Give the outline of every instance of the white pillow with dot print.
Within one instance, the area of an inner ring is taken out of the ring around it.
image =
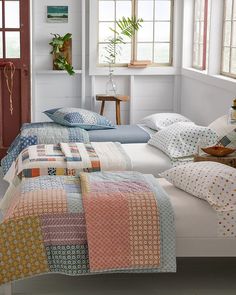
[[[175,123],[180,122],[191,122],[189,119],[179,114],[175,113],[157,113],[146,117],[141,120],[140,123],[144,124],[148,127],[154,130],[158,131]]]
[[[197,153],[199,142],[204,142],[206,146],[210,146],[216,144],[218,140],[218,136],[217,136],[216,132],[207,127],[199,126],[191,122],[179,122],[181,123],[176,123],[170,126],[165,128],[154,134],[152,138],[149,140],[148,144],[152,145],[156,147],[168,155],[172,160],[184,157],[188,157],[192,156]]]
[[[202,161],[204,162],[196,162],[172,168],[160,174],[160,177],[164,178],[178,188],[199,198],[207,201],[216,209],[221,209],[221,211],[236,210],[236,169],[226,165],[216,162]]]

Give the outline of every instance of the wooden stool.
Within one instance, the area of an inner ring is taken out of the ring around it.
[[[103,115],[105,106],[105,102],[108,101],[112,101],[116,102],[116,124],[119,125],[121,124],[120,113],[120,103],[121,101],[125,102],[129,100],[129,96],[121,95],[112,96],[100,94],[96,95],[96,100],[102,102],[101,106],[100,115]]]

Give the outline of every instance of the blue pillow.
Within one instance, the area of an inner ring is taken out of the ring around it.
[[[55,108],[57,109],[53,109],[44,111],[44,115],[45,114],[51,119],[55,122],[62,125],[72,127],[76,127],[76,126],[86,130],[90,130],[109,129],[115,128],[115,126],[108,120],[104,117],[100,115],[99,114],[88,110],[77,108]]]

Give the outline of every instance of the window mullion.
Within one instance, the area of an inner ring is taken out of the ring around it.
[[[206,70],[206,57],[207,53],[206,55],[207,47],[207,35],[208,19],[208,0],[205,0],[204,3],[204,23],[203,27],[204,25],[203,32],[203,58],[202,69],[205,70]]]
[[[137,60],[137,32],[135,32],[134,36],[132,38],[132,50],[131,59],[133,60]],[[132,0],[132,17],[136,17],[137,19],[138,15],[138,0]]]
[[[116,7],[116,0],[114,0],[114,18],[115,16],[114,23],[114,29],[116,30],[117,29],[116,24],[116,18],[117,14]],[[115,61],[114,59],[116,65],[117,62],[116,57],[115,51],[116,53],[116,45],[114,45],[114,51]],[[117,37],[115,32],[114,35],[115,39]]]
[[[157,1],[153,0],[153,35],[152,50],[152,61],[154,64],[154,60],[155,48],[154,50],[155,46],[155,33],[156,21],[155,23],[156,18],[155,11],[156,13],[155,4],[156,6],[156,2]]]
[[[5,0],[2,0],[2,39],[3,55],[4,60],[6,57],[6,46],[5,42],[6,44],[5,29]]]
[[[230,49],[229,64],[229,73],[232,73],[232,53],[233,37],[233,21],[234,5],[234,0],[232,0],[232,5],[231,20],[231,28],[230,43]]]

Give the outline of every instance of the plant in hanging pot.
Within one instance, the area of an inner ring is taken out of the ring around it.
[[[116,29],[110,28],[110,30],[114,33],[114,37],[112,37],[108,38],[108,43],[106,47],[105,48],[105,53],[104,58],[106,62],[109,66],[109,79],[107,83],[106,84],[106,94],[109,95],[115,95],[117,94],[117,90],[116,85],[113,79],[113,72],[114,72],[112,68],[115,65],[117,56],[121,55],[122,49],[121,45],[126,43],[127,38],[132,40],[133,37],[136,33],[142,26],[141,23],[144,21],[140,18],[133,17],[131,18],[127,17],[123,17],[117,21],[116,22]]]
[[[50,52],[53,56],[53,70],[63,70],[67,71],[69,75],[74,75],[75,73],[72,64],[72,34],[68,33],[63,36],[62,36],[58,34],[52,34],[53,36],[52,41],[48,44],[52,46],[52,51]]]

